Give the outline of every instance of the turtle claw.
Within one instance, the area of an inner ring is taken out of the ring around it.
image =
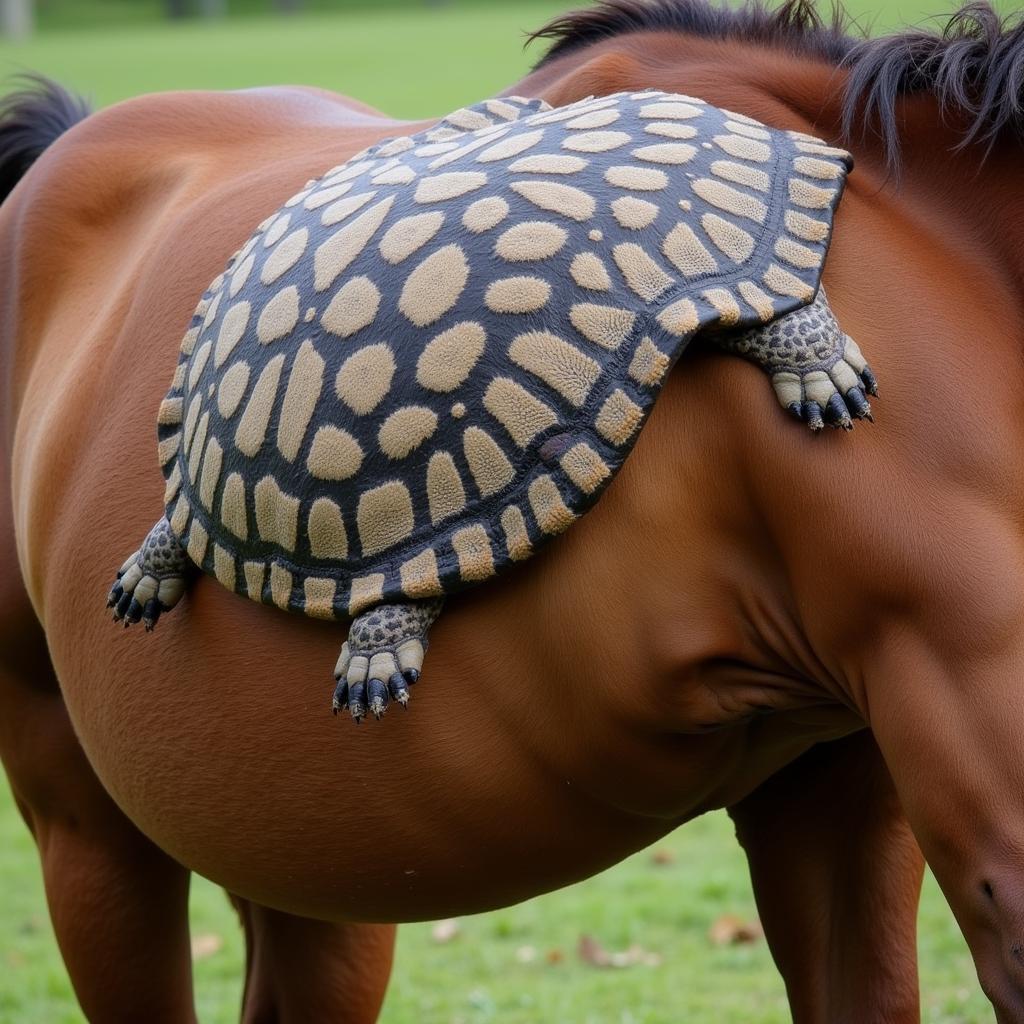
[[[825,410],[826,420],[832,425],[847,430],[853,430],[853,425],[851,417],[843,396],[837,391],[830,398]]]
[[[427,644],[427,631],[441,610],[441,600],[429,600],[377,607],[354,619],[334,672],[336,683],[332,704],[334,714],[346,707],[356,723],[370,714],[379,721],[393,700],[406,709],[410,699],[409,687],[419,679]]]
[[[388,690],[392,699],[396,701],[406,708],[410,697],[405,676],[400,672],[396,672],[388,679]]]
[[[816,401],[806,401],[802,403],[803,417],[811,431],[816,433],[820,431],[824,428],[824,421],[821,407]]]
[[[772,379],[773,388],[780,402],[791,414],[807,423],[812,432],[819,432],[826,423],[837,428],[852,430],[854,419],[865,419],[874,422],[861,378],[845,362],[836,364],[828,373],[818,370],[801,375],[786,371],[775,374]]]
[[[114,621],[123,622],[125,628],[142,620],[148,632],[153,629],[161,613],[172,609],[183,596],[185,588],[185,574],[188,562],[186,553],[164,517],[153,527],[140,548],[121,567],[107,597],[107,607],[112,608]]]

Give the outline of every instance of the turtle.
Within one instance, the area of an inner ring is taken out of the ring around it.
[[[182,342],[172,384],[157,413],[158,458],[166,481],[164,514],[120,570],[107,600],[116,620],[152,627],[183,598],[189,576],[200,568],[240,595],[317,618],[352,620],[335,669],[333,711],[347,709],[356,722],[407,701],[423,667],[429,631],[449,593],[483,582],[529,556],[591,508],[626,459],[671,367],[696,335],[765,369],[781,405],[814,431],[870,417],[877,381],[855,342],[839,328],[820,282],[836,210],[853,161],[847,152],[801,132],[779,130],[690,96],[651,89],[593,97],[555,109],[540,100],[504,96],[458,110],[424,132],[384,140],[313,179],[264,220],[202,296]]]

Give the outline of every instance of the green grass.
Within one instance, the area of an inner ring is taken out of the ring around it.
[[[143,92],[185,88],[236,88],[285,82],[317,85],[354,95],[400,118],[436,115],[495,92],[520,78],[543,50],[538,45],[524,53],[523,35],[566,7],[574,0],[518,0],[514,3],[482,0],[451,0],[442,6],[400,6],[398,0],[384,0],[385,9],[325,10],[332,0],[316,0],[310,13],[299,17],[259,16],[267,0],[234,0],[229,6],[252,15],[211,22],[157,22],[157,0],[53,0],[42,8],[41,31],[26,44],[0,41],[0,80],[12,71],[32,69],[51,75],[104,105]],[[880,31],[950,10],[957,0],[849,0],[846,7]],[[1013,9],[1010,0],[1000,0],[1005,10]]]
[[[562,8],[549,0],[518,2],[506,5],[452,4],[441,9],[418,8],[390,10],[384,14],[361,10],[343,14],[317,13],[301,17],[230,19],[222,22],[113,26],[98,30],[40,32],[33,40],[21,45],[0,42],[0,77],[16,69],[35,69],[56,78],[104,105],[137,93],[184,88],[238,88],[283,83],[316,85],[356,96],[398,117],[416,118],[438,114],[498,92],[524,75],[541,51],[523,52],[524,32],[539,26]]]
[[[401,928],[395,969],[381,1024],[630,1024],[725,1024],[736,1021],[783,1024],[789,1019],[783,988],[763,940],[752,945],[716,947],[707,940],[708,927],[721,915],[756,916],[743,857],[725,814],[713,814],[690,824],[656,847],[671,854],[671,864],[656,864],[649,850],[586,882],[515,907],[460,920],[461,934],[448,944],[435,943],[429,923]],[[4,785],[0,784],[0,1016],[1,1024],[82,1024],[49,924],[34,847]],[[922,984],[925,994],[923,1020],[929,1024],[988,1024],[993,1016],[979,989],[966,947],[934,882],[928,878],[921,913]],[[192,895],[193,936],[217,936],[223,947],[195,961],[197,1001],[204,1024],[235,1022],[240,995],[242,944],[237,922],[221,890],[197,878]],[[623,950],[635,943],[663,958],[660,965],[600,970],[581,961],[575,952],[580,934],[591,934],[610,950]],[[102,941],[102,921],[96,921],[97,941]]]

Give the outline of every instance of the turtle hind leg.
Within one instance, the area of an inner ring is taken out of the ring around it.
[[[878,396],[876,380],[857,344],[840,329],[822,288],[811,304],[761,327],[741,333],[722,333],[713,335],[714,344],[727,352],[739,355],[755,363],[768,373],[780,404],[816,432],[826,424],[851,430],[854,419],[872,419],[868,395]]]
[[[369,713],[379,720],[392,699],[406,707],[409,700],[409,687],[418,681],[428,643],[428,630],[442,610],[443,598],[377,605],[353,620],[335,670],[336,685],[332,707],[334,714],[346,707],[357,723]]]
[[[185,550],[165,516],[148,533],[140,549],[129,557],[122,566],[107,598],[107,608],[113,608],[114,621],[123,621],[125,627],[142,620],[147,631],[153,629],[161,613],[171,610],[184,594],[189,561]]]

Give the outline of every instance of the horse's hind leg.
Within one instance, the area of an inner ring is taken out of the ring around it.
[[[891,780],[871,735],[866,732],[815,747],[730,810],[749,861],[759,910],[772,953],[785,980],[795,1024],[918,1024],[920,1019],[916,951],[916,920],[924,860],[901,811]]]
[[[117,808],[94,774],[74,734],[47,652],[45,639],[25,593],[15,555],[9,496],[4,487],[4,454],[0,452],[0,754],[19,807],[38,845],[53,928],[82,1010],[92,1023],[144,1021],[148,1024],[185,1024],[194,1020],[187,913],[188,873],[145,838]]]
[[[296,917],[232,896],[246,932],[247,964],[242,1020],[246,1024],[303,1024],[314,1021],[337,1021],[346,1024],[373,1024],[378,1018],[391,970],[395,931],[394,926],[332,923]]]

